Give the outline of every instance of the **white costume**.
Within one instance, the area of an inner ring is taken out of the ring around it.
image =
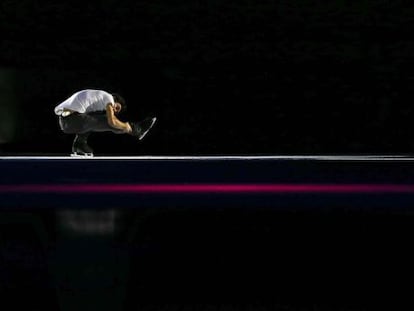
[[[72,111],[80,113],[87,113],[99,111],[105,111],[108,104],[114,105],[114,100],[113,96],[109,93],[101,90],[97,90],[87,89],[75,93],[57,106],[56,106],[54,110],[55,114],[60,116],[66,110]]]

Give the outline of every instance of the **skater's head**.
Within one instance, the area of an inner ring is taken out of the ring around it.
[[[124,98],[119,95],[120,94],[113,93],[112,95],[114,99],[114,104],[115,102],[114,109],[115,113],[118,114],[122,112],[122,113],[126,111],[126,106],[127,108]]]

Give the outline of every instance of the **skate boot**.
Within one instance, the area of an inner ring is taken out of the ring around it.
[[[78,156],[91,157],[93,156],[93,152],[92,148],[88,145],[86,139],[87,139],[87,135],[86,137],[84,136],[77,135],[73,143],[72,148],[72,152],[71,156]]]
[[[131,121],[130,125],[132,129],[131,135],[138,138],[138,140],[142,140],[144,137],[149,131],[152,128],[156,121],[156,117],[149,117],[142,120],[144,121],[133,123]]]

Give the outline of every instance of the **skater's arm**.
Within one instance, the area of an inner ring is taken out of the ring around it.
[[[132,130],[130,125],[128,124],[130,123],[120,121],[115,115],[114,110],[112,105],[108,104],[106,108],[106,112],[108,123],[113,128],[121,130],[127,133],[130,133]]]

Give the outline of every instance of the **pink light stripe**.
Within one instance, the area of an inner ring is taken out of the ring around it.
[[[403,185],[393,184],[59,184],[55,185],[39,184],[27,184],[25,185],[0,185],[0,193],[69,193],[78,194],[82,193],[87,194],[106,194],[122,193],[141,194],[157,193],[159,194],[168,193],[189,194],[193,193],[197,194],[208,193],[239,194],[248,193],[272,193],[276,194],[291,193],[392,193],[414,193],[414,185],[408,184]]]

